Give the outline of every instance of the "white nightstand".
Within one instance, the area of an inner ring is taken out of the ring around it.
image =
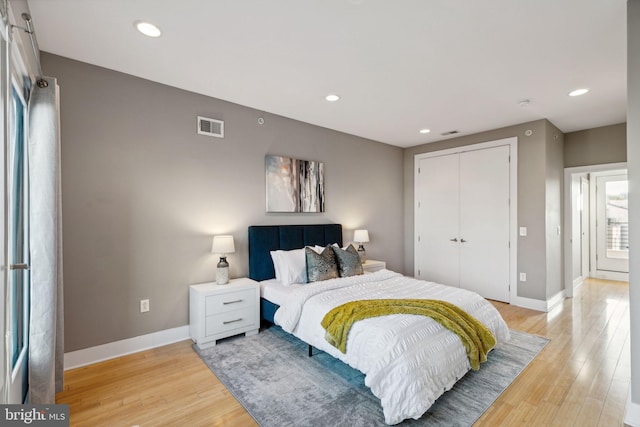
[[[369,273],[381,270],[386,268],[386,262],[383,261],[371,260],[368,259],[362,264],[364,272],[368,272]]]
[[[214,282],[200,284],[190,286],[190,323],[189,328],[191,337],[199,348],[204,348],[216,345],[216,340],[243,333],[247,336],[257,334],[260,326],[260,289],[257,282],[247,278],[231,279],[227,285],[219,285]]]

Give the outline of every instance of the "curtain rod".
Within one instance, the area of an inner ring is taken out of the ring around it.
[[[25,21],[26,27],[22,27],[15,25],[11,25],[11,28],[17,28],[21,29],[26,32],[29,36],[34,56],[38,70],[39,74],[36,83],[38,87],[43,88],[48,86],[47,81],[43,77],[42,69],[36,45],[35,34],[34,30],[31,16],[27,13],[22,13],[22,17]]]

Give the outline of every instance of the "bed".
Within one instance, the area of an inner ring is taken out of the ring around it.
[[[386,269],[372,273],[302,284],[294,283],[286,286],[277,281],[271,251],[291,251],[310,246],[324,247],[334,244],[342,246],[342,228],[340,224],[313,225],[249,226],[249,249],[250,277],[261,284],[261,315],[263,319],[278,326],[312,346],[334,356],[365,374],[365,383],[380,400],[386,423],[392,425],[411,418],[419,419],[440,395],[451,388],[472,367],[459,337],[429,317],[407,314],[395,314],[370,318],[354,323],[348,335],[345,354],[328,343],[321,322],[323,318],[332,308],[352,301],[396,298],[433,299],[452,303],[470,313],[490,330],[498,343],[509,340],[509,329],[493,305],[475,293],[460,289],[415,279]]]

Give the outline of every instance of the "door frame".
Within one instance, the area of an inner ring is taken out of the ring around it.
[[[571,190],[572,189],[571,182],[572,175],[578,174],[604,172],[622,169],[627,169],[627,162],[621,162],[619,163],[614,163],[572,167],[564,168],[564,226],[565,230],[563,243],[564,249],[564,283],[565,295],[568,297],[573,297],[574,289],[574,285],[572,275],[572,269],[573,249],[571,239],[573,229],[572,212],[574,201],[574,195]],[[582,283],[575,284],[576,287]],[[594,235],[589,237],[593,239]],[[593,264],[590,269],[593,270]]]
[[[590,208],[591,204],[590,187],[590,180],[585,175],[587,174],[582,174],[580,177],[580,193],[583,197],[580,201],[582,205],[580,221],[581,233],[580,251],[581,253],[580,268],[581,278],[589,277],[591,271],[590,250],[591,228],[590,230],[591,218],[591,213]]]
[[[420,188],[417,184],[419,181],[419,168],[420,160],[426,158],[466,152],[508,145],[510,149],[509,175],[510,177],[510,197],[509,252],[510,257],[509,266],[509,302],[514,303],[518,298],[517,288],[518,284],[517,273],[518,219],[517,205],[518,197],[517,190],[518,186],[517,177],[518,155],[518,139],[516,136],[482,143],[472,144],[453,148],[417,154],[414,157],[414,198],[414,230],[418,230],[418,197]],[[416,250],[417,242],[416,233],[414,233],[414,275],[416,275],[417,264],[416,259],[417,255]]]

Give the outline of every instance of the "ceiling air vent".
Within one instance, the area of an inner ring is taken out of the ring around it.
[[[224,138],[224,121],[198,116],[197,119],[198,130],[197,133],[199,134],[213,137]]]
[[[441,133],[441,136],[446,136],[453,135],[459,133],[459,131],[455,130],[451,131],[449,131],[447,132]]]

